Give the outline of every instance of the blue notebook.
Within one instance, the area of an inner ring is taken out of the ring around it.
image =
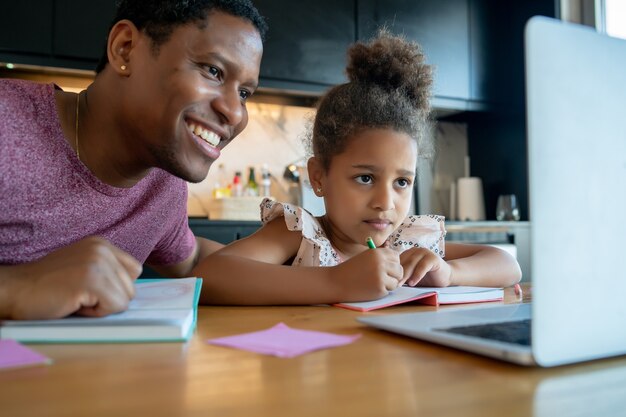
[[[193,332],[197,317],[197,308],[202,282],[201,278],[183,278],[179,279],[142,279],[135,282],[136,294],[127,311],[99,318],[93,318],[73,316],[52,320],[9,320],[0,322],[0,339],[10,339],[32,343],[73,343],[176,342],[188,340]]]

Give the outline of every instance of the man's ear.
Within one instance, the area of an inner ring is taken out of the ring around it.
[[[321,197],[324,195],[324,174],[325,172],[321,163],[319,159],[315,157],[311,157],[307,162],[307,166],[309,178],[311,185],[316,196]]]
[[[112,28],[109,34],[107,46],[107,51],[108,61],[113,70],[121,76],[129,76],[132,72],[131,58],[133,49],[137,44],[139,39],[139,32],[135,25],[130,20],[119,20]]]

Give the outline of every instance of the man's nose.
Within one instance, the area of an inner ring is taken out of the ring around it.
[[[242,121],[244,113],[244,108],[239,95],[239,91],[235,88],[223,88],[218,95],[213,100],[213,108],[218,113],[222,120],[222,122],[230,126],[236,126]]]

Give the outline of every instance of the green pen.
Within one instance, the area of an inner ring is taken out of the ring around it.
[[[370,249],[376,249],[376,247],[371,237],[368,237],[366,241],[367,245]]]

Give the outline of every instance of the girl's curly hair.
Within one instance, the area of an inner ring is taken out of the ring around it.
[[[361,130],[375,128],[388,128],[405,133],[416,140],[421,154],[428,148],[425,134],[428,127],[430,108],[429,100],[432,81],[432,68],[425,63],[425,57],[419,45],[400,36],[390,34],[387,30],[383,29],[369,43],[355,43],[348,51],[348,64],[346,70],[350,82],[335,87],[328,91],[318,104],[312,131],[307,139],[310,150],[320,161],[324,169],[328,169],[333,156],[342,152],[345,148],[347,141]]]

